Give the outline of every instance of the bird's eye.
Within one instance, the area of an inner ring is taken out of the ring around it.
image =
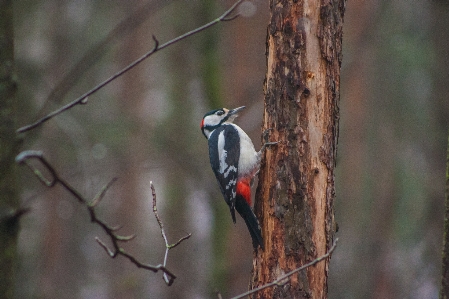
[[[224,111],[220,110],[221,111],[217,111],[216,114],[216,115],[220,116],[224,114]]]

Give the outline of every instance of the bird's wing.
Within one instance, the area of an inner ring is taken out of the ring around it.
[[[209,139],[209,149],[210,161],[224,198],[229,207],[234,223],[236,222],[235,213],[236,188],[238,176],[238,167],[240,152],[240,144],[238,132],[232,125],[222,125],[212,133]]]

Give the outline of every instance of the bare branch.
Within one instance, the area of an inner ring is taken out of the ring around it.
[[[191,237],[191,233],[188,234],[180,239],[175,243],[173,244],[169,244],[164,229],[163,224],[158,214],[157,207],[156,202],[157,204],[155,188],[151,180],[150,183],[150,187],[152,191],[153,203],[153,212],[158,223],[161,231],[162,236],[165,242],[166,249],[165,253],[163,266],[165,267],[167,262],[169,250],[177,246],[182,242],[185,240],[189,239]],[[163,276],[163,277],[165,281],[168,285],[171,285],[169,278],[165,272]]]
[[[288,282],[288,279],[294,274],[298,272],[306,269],[324,260],[330,256],[337,246],[338,238],[336,238],[332,246],[327,253],[308,263],[296,269],[281,276],[272,282],[261,286],[257,288],[256,288],[232,298],[233,299],[238,299],[243,298],[250,295],[258,292],[264,289],[275,286],[283,285]]]
[[[109,228],[113,231],[118,231],[119,230],[124,226],[118,225],[114,227]]]
[[[114,258],[120,255],[128,259],[138,267],[155,272],[163,271],[164,275],[164,279],[169,286],[173,283],[176,276],[166,268],[166,264],[167,252],[164,260],[164,264],[155,266],[142,263],[132,255],[126,252],[123,248],[119,246],[119,242],[127,242],[135,238],[136,235],[122,236],[115,233],[122,227],[118,226],[113,227],[98,218],[96,214],[95,209],[100,200],[104,197],[105,193],[117,178],[112,179],[109,183],[105,185],[92,201],[86,199],[74,188],[70,184],[60,177],[53,167],[44,157],[41,151],[25,151],[16,156],[16,162],[20,164],[24,164],[29,167],[42,183],[51,188],[57,184],[60,184],[76,198],[82,205],[86,207],[89,213],[91,222],[100,226],[109,237],[112,243],[113,249],[111,249],[102,241],[96,236],[96,240],[101,247],[107,252],[110,257]],[[51,179],[47,179],[38,169],[29,162],[30,159],[38,159],[41,163],[51,175]],[[183,239],[187,239],[190,234],[173,245],[168,245],[167,241],[165,242],[167,250],[179,244]],[[165,241],[166,238],[162,228],[162,223],[157,215],[158,222],[161,227]],[[153,185],[151,184],[153,195],[153,201],[155,205],[155,194]],[[155,215],[158,214],[156,209]]]
[[[101,241],[97,236],[95,239],[103,249],[107,252],[110,257],[115,258],[116,254],[116,252],[110,250],[105,243]]]
[[[155,36],[156,35],[152,35],[152,38],[155,43],[155,46],[154,46],[152,51],[157,51],[159,47],[159,42]]]
[[[55,171],[52,166],[48,164],[46,160],[44,159],[41,151],[33,151],[24,151],[17,155],[15,159],[17,163],[21,164],[25,164],[38,178],[42,183],[48,187],[53,187],[57,182],[57,176]],[[46,168],[50,173],[52,175],[51,179],[47,179],[38,169],[28,162],[29,159],[38,159]]]
[[[94,207],[101,201],[104,196],[106,192],[118,178],[115,177],[107,184],[103,187],[99,193],[95,196],[91,203],[89,203],[89,206]]]
[[[133,240],[136,236],[136,234],[132,234],[134,235],[124,236],[116,235],[116,237],[117,241],[126,242]]]
[[[239,14],[229,17],[241,3],[244,0],[238,0],[226,11],[220,16],[214,20],[206,24],[188,32],[173,39],[161,45],[159,43],[153,34],[153,40],[155,41],[155,45],[152,50],[151,50],[138,59],[133,62],[95,87],[71,102],[50,113],[33,123],[17,129],[17,133],[23,133],[35,128],[56,116],[70,109],[75,106],[87,103],[87,98],[98,91],[111,82],[136,66],[157,52],[188,37],[192,36],[209,28],[221,22],[232,20],[239,16]]]
[[[192,234],[190,233],[185,236],[179,239],[176,243],[169,245],[169,249],[173,248],[177,246],[182,242],[185,240],[189,239],[190,238]]]
[[[156,203],[156,194],[154,186],[151,180],[150,183],[150,187],[152,191],[153,203],[153,212],[160,228],[162,236],[165,242],[166,246],[168,246],[168,242],[163,226],[163,224],[158,214]]]

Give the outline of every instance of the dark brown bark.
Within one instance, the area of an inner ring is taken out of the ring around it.
[[[265,84],[265,105],[263,129],[272,128],[270,139],[278,141],[278,145],[267,153],[259,175],[259,186],[256,193],[256,211],[260,217],[265,243],[265,251],[259,250],[254,260],[252,288],[271,282],[281,275],[298,267],[326,253],[331,246],[335,230],[333,205],[334,195],[334,172],[338,131],[338,112],[343,18],[345,1],[309,1],[270,1],[271,16],[267,37],[267,72]],[[255,298],[327,298],[328,259],[292,277],[289,283],[259,292]]]

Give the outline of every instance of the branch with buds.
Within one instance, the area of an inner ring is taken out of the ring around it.
[[[100,226],[109,237],[113,247],[112,250],[102,241],[96,236],[96,240],[108,254],[112,258],[119,256],[123,256],[138,267],[155,272],[162,271],[164,280],[168,286],[172,285],[176,276],[166,268],[167,259],[169,250],[177,246],[183,241],[190,238],[191,234],[187,235],[174,244],[169,244],[164,230],[162,222],[157,212],[156,201],[156,193],[152,182],[150,183],[153,197],[153,211],[161,230],[162,235],[165,241],[166,246],[166,250],[163,264],[155,265],[146,264],[139,261],[132,255],[120,247],[120,242],[128,242],[135,238],[136,235],[123,236],[116,233],[122,226],[113,227],[97,217],[95,209],[105,195],[106,192],[118,178],[114,178],[100,190],[100,191],[92,200],[88,200],[84,197],[73,187],[59,175],[52,165],[45,159],[41,151],[30,151],[21,152],[16,158],[17,163],[26,165],[37,177],[45,186],[51,188],[58,184],[62,186],[77,199],[79,203],[86,207],[89,213],[91,222]],[[49,174],[48,178],[36,167],[29,161],[33,159],[38,160],[45,168]]]
[[[175,243],[173,244],[169,244],[168,241],[167,237],[164,230],[163,224],[158,214],[156,203],[156,194],[154,186],[152,182],[150,182],[150,187],[152,191],[153,203],[153,212],[159,225],[163,239],[164,239],[166,248],[165,253],[163,265],[165,268],[167,262],[169,250],[177,246],[182,242],[187,239],[191,237],[191,233],[188,234],[180,239]],[[168,274],[164,273],[163,277],[167,285],[171,285],[172,281],[170,281],[170,278]]]

